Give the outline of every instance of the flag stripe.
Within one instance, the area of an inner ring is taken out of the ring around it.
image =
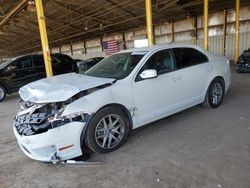
[[[114,53],[119,51],[118,45],[116,40],[108,40],[110,41],[105,41],[103,42],[103,46],[104,50],[107,55],[110,55]]]

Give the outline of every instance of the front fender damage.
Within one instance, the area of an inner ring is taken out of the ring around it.
[[[114,96],[111,88],[109,87],[108,87],[101,90],[91,93],[91,95],[87,95],[77,100],[66,106],[66,107],[61,116],[63,117],[73,115],[71,114],[78,113],[86,113],[90,115],[95,113],[96,112],[102,107],[109,104],[114,103],[118,102],[117,101]]]
[[[114,101],[112,93],[110,89],[112,84],[106,84],[80,92],[63,102],[58,102],[38,104],[24,101],[19,102],[21,109],[15,118],[14,126],[13,126],[16,137],[21,148],[26,155],[31,158],[37,160],[55,163],[59,162],[62,163],[67,163],[66,160],[74,158],[80,155],[83,155],[82,160],[88,159],[89,151],[84,143],[84,139],[88,124],[92,117],[95,113],[99,106],[104,104],[103,102],[99,103],[97,101]],[[47,149],[45,148],[49,148],[54,145],[55,152],[46,153]],[[26,139],[32,141],[32,147],[25,142]],[[79,162],[70,161],[71,164],[78,164]],[[105,99],[101,96],[109,96]],[[62,131],[66,136],[61,135]],[[77,125],[79,125],[79,129],[77,130]],[[71,134],[77,135],[72,137]],[[68,128],[66,132],[63,131]],[[52,133],[55,133],[54,137]],[[49,138],[47,139],[41,139],[43,138]],[[41,144],[45,144],[42,147]]]

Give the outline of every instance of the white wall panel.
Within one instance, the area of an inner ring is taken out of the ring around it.
[[[70,52],[70,44],[65,44],[61,46],[61,50],[63,53]]]
[[[231,60],[235,59],[234,58],[234,36],[232,35],[227,35],[226,38],[226,43],[225,56],[229,58]]]
[[[188,39],[190,40],[185,40],[175,41],[175,43],[180,44],[190,44],[190,45],[194,44],[194,40],[192,39]]]
[[[240,33],[239,38],[240,38],[239,45],[239,53],[240,55],[243,51],[248,49],[249,47],[250,49],[250,32],[246,32],[244,33]]]
[[[159,36],[155,36],[155,44],[160,44],[167,43],[168,42],[167,37],[167,35],[163,35]]]
[[[60,52],[59,47],[53,47],[52,49],[51,47],[51,52],[54,53],[59,53]]]
[[[223,54],[222,43],[222,36],[214,36],[212,37],[208,37],[208,47],[209,51],[217,55],[221,55]]]
[[[79,41],[77,42],[73,42],[72,45],[72,49],[75,50],[80,49],[84,49],[84,42],[83,41]]]

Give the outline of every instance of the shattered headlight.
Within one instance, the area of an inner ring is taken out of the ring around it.
[[[19,105],[22,110],[27,109],[33,106],[35,104],[33,103],[28,101],[26,102],[22,100],[19,100],[18,103]]]
[[[62,114],[57,114],[53,116],[51,116],[48,118],[48,122],[51,124],[52,128],[58,127],[63,125],[74,121],[85,122],[86,118],[86,114],[79,112],[80,113],[76,113],[68,115],[64,117],[60,116]]]

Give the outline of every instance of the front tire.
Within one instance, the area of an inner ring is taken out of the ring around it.
[[[121,147],[127,138],[128,137],[129,129],[129,122],[126,116],[121,109],[112,107],[106,107],[97,112],[91,120],[86,133],[85,138],[85,142],[88,148],[95,152],[100,153],[106,153],[111,152]]]
[[[224,95],[225,88],[224,87],[224,83],[222,79],[220,78],[215,78],[211,83],[209,86],[204,103],[202,104],[207,107],[216,108],[220,106],[222,102]]]
[[[5,88],[0,85],[0,102],[1,102],[5,99],[6,95],[6,91]]]

